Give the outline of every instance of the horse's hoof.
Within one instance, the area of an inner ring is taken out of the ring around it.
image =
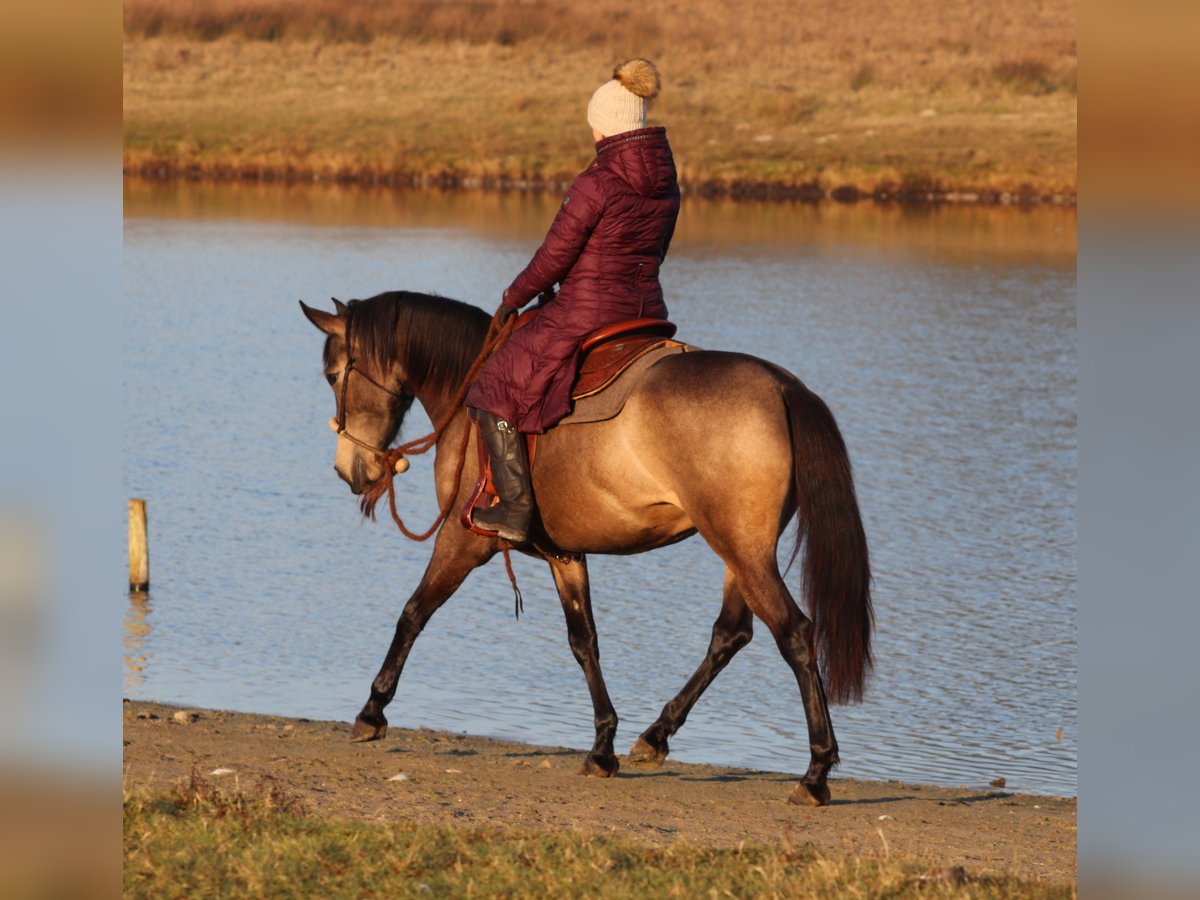
[[[584,776],[608,778],[616,776],[619,770],[619,762],[615,755],[608,758],[601,757],[596,754],[589,754],[584,761],[579,774]]]
[[[359,717],[355,721],[350,738],[351,742],[365,742],[382,739],[387,735],[387,723],[385,719],[379,724],[372,724]]]
[[[789,797],[789,802],[793,804],[818,807],[828,805],[832,796],[827,785],[823,784],[818,787],[811,786],[800,782],[796,786]]]
[[[669,749],[664,741],[662,747],[657,747],[651,744],[643,737],[639,737],[627,755],[627,760],[632,764],[657,766],[662,765],[668,755]]]

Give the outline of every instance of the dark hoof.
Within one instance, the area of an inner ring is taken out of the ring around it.
[[[579,774],[587,776],[607,778],[616,776],[619,770],[619,762],[615,755],[608,758],[601,757],[596,754],[589,754],[584,761]]]
[[[796,785],[788,801],[793,804],[818,807],[828,805],[832,796],[827,785],[813,786],[801,782]]]
[[[387,723],[384,719],[378,724],[373,724],[360,717],[355,721],[350,738],[351,742],[367,742],[384,738],[387,733]]]
[[[639,737],[629,752],[627,759],[630,763],[641,765],[660,766],[668,756],[669,749],[665,741],[661,747],[657,747],[648,742],[644,737]]]

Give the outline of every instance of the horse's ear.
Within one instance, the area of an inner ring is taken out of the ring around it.
[[[301,308],[307,318],[321,331],[330,335],[345,335],[345,319],[338,315],[332,314],[307,306],[304,302],[300,301]]]
[[[343,316],[346,314],[347,308],[346,304],[336,298],[331,298],[331,299],[335,306],[336,311],[339,316]]]

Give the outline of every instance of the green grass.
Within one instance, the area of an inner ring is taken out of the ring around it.
[[[572,833],[370,824],[314,818],[270,781],[251,791],[223,792],[196,775],[169,793],[130,792],[124,800],[124,884],[126,897],[266,896],[271,897],[351,896],[674,897],[1071,897],[1069,886],[1046,886],[1005,878],[973,878],[959,869],[945,870],[884,858],[832,858],[809,851],[748,847],[737,850],[700,849],[686,846],[650,849],[622,840]]]

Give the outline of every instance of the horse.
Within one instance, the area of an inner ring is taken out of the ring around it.
[[[868,550],[845,444],[828,406],[784,368],[749,355],[700,349],[666,356],[646,370],[617,416],[606,421],[551,428],[538,439],[532,475],[540,522],[533,545],[518,549],[549,564],[566,620],[569,645],[585,676],[594,709],[595,742],[583,761],[581,774],[611,778],[621,767],[613,748],[618,721],[601,673],[586,559],[588,554],[635,554],[672,544],[699,533],[725,564],[722,601],[706,655],[686,684],[636,740],[626,761],[653,766],[666,760],[671,739],[709,684],[752,637],[754,617],[765,625],[795,677],[806,717],[810,755],[808,769],[787,798],[793,803],[823,807],[832,798],[826,778],[840,757],[827,705],[860,700],[871,665],[872,614]],[[439,509],[464,505],[480,477],[477,453],[463,453],[474,427],[461,400],[463,386],[490,335],[488,313],[467,303],[432,295],[395,291],[336,305],[333,314],[300,304],[306,317],[325,334],[324,374],[335,395],[336,472],[357,496],[390,477],[384,459],[415,399],[441,428],[435,444],[434,473]],[[426,571],[399,616],[391,644],[350,734],[355,742],[383,738],[388,727],[385,713],[416,637],[472,570],[511,548],[504,540],[472,533],[452,515],[440,522]],[[787,569],[802,551],[804,612],[793,598],[780,570],[776,546],[793,518],[798,523]]]

